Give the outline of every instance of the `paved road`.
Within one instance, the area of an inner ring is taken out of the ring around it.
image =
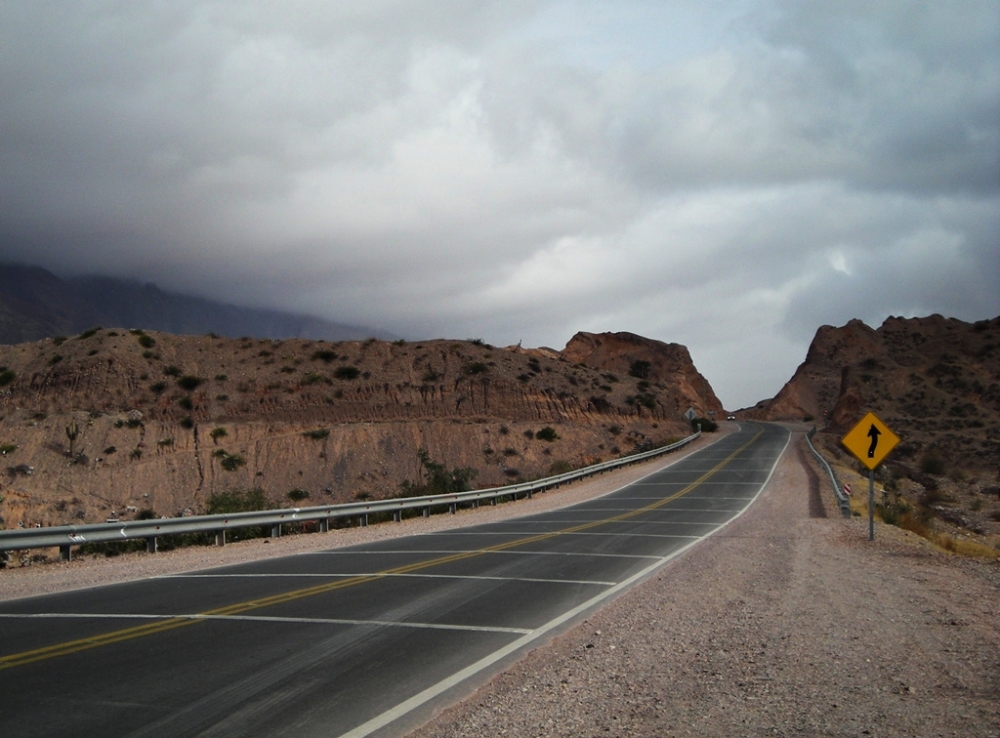
[[[778,426],[745,424],[741,431],[614,493],[579,505],[510,521],[132,583],[0,603],[0,734],[14,736],[353,736],[398,734],[472,678],[490,673],[539,640],[572,623],[739,515],[761,491],[788,441],[788,432]]]

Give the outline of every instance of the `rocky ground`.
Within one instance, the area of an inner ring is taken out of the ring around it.
[[[477,736],[1000,736],[1000,565],[966,560],[938,550],[915,534],[879,524],[874,542],[867,541],[867,521],[838,518],[830,493],[804,449],[798,431],[765,493],[743,517],[573,629],[544,644],[414,733],[413,738]],[[0,597],[7,598],[76,586],[165,573],[277,554],[414,532],[501,515],[516,515],[597,495],[652,470],[647,464],[511,505],[373,527],[207,549],[0,571]]]

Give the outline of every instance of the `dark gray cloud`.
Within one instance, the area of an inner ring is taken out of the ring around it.
[[[732,2],[389,2],[178,2],[153,6],[13,1],[0,8],[0,257],[40,264],[61,274],[102,273],[156,282],[166,288],[254,305],[309,311],[335,320],[378,325],[401,335],[481,337],[491,342],[561,345],[577,330],[627,330],[687,345],[728,406],[747,405],[776,391],[802,358],[818,325],[938,312],[970,320],[1000,314],[1000,13],[992,0],[807,3],[773,0]]]

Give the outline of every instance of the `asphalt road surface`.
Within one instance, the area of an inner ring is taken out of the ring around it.
[[[744,424],[740,431],[614,493],[571,507],[503,522],[118,585],[0,603],[0,736],[379,736],[396,735],[423,720],[434,706],[448,702],[531,646],[568,626],[740,515],[763,489],[788,441],[788,431],[773,425]]]

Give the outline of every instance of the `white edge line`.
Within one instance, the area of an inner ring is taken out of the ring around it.
[[[30,614],[0,614],[0,619],[108,619],[131,620],[174,620],[179,619],[197,621],[239,621],[317,625],[382,626],[435,630],[481,632],[516,634],[520,635],[530,633],[529,629],[498,626],[482,626],[372,620],[363,620],[320,618],[304,618],[261,616],[238,616],[191,614],[164,615],[103,613],[99,614],[75,613],[34,613]]]
[[[486,669],[582,613],[623,591],[699,543],[726,527],[727,522],[657,561],[624,581],[572,609],[478,661],[346,733],[338,738],[363,738],[380,729],[435,698],[469,678]],[[739,518],[761,494],[769,482],[791,438],[790,431],[786,442],[767,478],[751,501],[728,522]]]
[[[233,578],[237,579],[254,578],[327,578],[331,579],[359,577],[404,578],[419,578],[436,579],[535,583],[612,586],[617,583],[611,581],[513,577],[456,575],[412,573],[354,572],[337,574],[327,573],[292,573],[270,574],[209,574],[205,575],[191,574],[173,575],[163,578],[178,579],[182,578],[191,579],[226,579]]]

